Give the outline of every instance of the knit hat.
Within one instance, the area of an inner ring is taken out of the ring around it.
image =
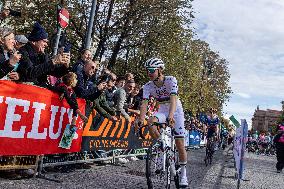
[[[28,39],[23,35],[16,35],[15,38],[16,41],[21,43],[24,44],[28,43]]]
[[[43,28],[37,21],[34,25],[33,29],[30,34],[28,38],[29,41],[39,41],[45,39],[49,38],[48,37],[48,35],[44,28]]]

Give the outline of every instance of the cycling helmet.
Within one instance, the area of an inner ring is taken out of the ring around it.
[[[149,59],[145,62],[144,67],[147,68],[161,68],[163,70],[165,69],[165,65],[163,61],[161,59],[157,58],[153,58]]]

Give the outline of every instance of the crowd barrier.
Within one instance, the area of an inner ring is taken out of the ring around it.
[[[70,149],[63,149],[58,146],[60,139],[65,128],[72,118],[72,111],[65,100],[59,101],[59,95],[46,89],[35,86],[24,84],[19,84],[9,81],[0,80],[0,169],[16,169],[35,168],[40,156],[44,155],[42,159],[43,166],[48,166],[52,164],[65,164],[77,162],[99,161],[105,159],[112,159],[125,156],[146,155],[146,150],[152,143],[148,130],[144,129],[145,139],[138,138],[134,133],[134,129],[131,124],[135,118],[131,117],[130,123],[123,118],[116,122],[113,122],[101,116],[95,111],[91,113],[88,123],[84,126],[82,121],[79,117],[76,124],[78,128]],[[78,99],[79,108],[84,113],[86,104],[84,100]]]

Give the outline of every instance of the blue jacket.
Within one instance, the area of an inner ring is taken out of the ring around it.
[[[90,79],[85,73],[83,64],[75,64],[72,68],[73,72],[77,75],[77,80],[78,80],[77,84],[75,88],[75,92],[77,96],[85,99],[93,101],[100,96],[101,92],[96,87],[94,82],[90,80]]]

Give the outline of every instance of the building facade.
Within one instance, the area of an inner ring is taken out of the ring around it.
[[[277,125],[277,121],[278,121],[280,116],[281,116],[282,111],[268,109],[266,110],[260,110],[258,106],[254,113],[252,120],[252,130],[254,131],[267,132],[267,131],[271,132],[271,127]]]

